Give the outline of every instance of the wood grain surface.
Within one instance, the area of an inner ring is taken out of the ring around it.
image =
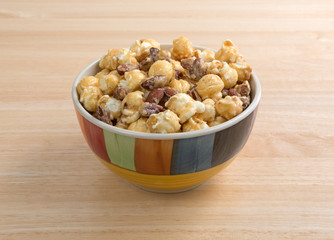
[[[185,239],[334,239],[334,2],[329,0],[277,1],[181,1],[177,0],[161,1],[80,1],[76,0],[48,1],[36,0],[32,1],[0,0],[0,78],[1,84],[0,109],[0,239],[72,239]],[[81,133],[71,100],[71,86],[75,77],[84,66],[105,53],[108,48],[128,47],[135,39],[152,38],[160,42],[169,42],[183,34],[195,44],[218,49],[223,39],[230,38],[236,43],[262,82],[263,96],[251,137],[238,158],[225,170],[195,190],[180,194],[164,195],[143,191],[122,180],[97,161],[88,147]]]

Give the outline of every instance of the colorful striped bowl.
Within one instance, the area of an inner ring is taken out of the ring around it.
[[[83,77],[93,75],[100,71],[97,59],[82,70],[77,77],[72,87],[72,95],[76,113],[83,134],[89,146],[95,154],[97,158],[116,174],[144,189],[157,192],[181,192],[195,187],[207,180],[229,165],[245,144],[252,129],[261,95],[261,87],[258,79],[253,73],[250,80],[252,91],[251,95],[252,101],[249,107],[239,115],[223,124],[198,131],[168,134],[159,134],[135,132],[114,127],[96,119],[80,105],[75,87]],[[162,44],[161,49],[170,49],[172,44]],[[198,50],[204,48],[195,46]]]

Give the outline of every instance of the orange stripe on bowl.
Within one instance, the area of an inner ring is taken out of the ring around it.
[[[136,171],[140,173],[162,175],[169,175],[170,173],[171,160],[173,145],[173,140],[165,140],[143,139],[135,139],[135,165]]]

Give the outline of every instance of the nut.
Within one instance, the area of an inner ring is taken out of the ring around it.
[[[125,72],[127,72],[137,69],[139,69],[139,65],[137,64],[122,64],[117,66],[117,70],[118,74],[123,75],[124,75]]]
[[[145,102],[140,110],[140,114],[144,117],[148,117],[153,114],[157,114],[157,113],[165,111],[165,109],[161,106],[154,103],[151,103]]]
[[[181,62],[182,67],[188,70],[188,76],[190,79],[198,81],[200,79],[205,75],[207,74],[207,68],[203,59],[199,58],[194,58],[196,59],[182,59]]]
[[[118,87],[114,90],[113,95],[113,97],[117,99],[122,101],[126,96],[128,93],[128,92],[125,88],[119,87]]]
[[[151,91],[146,99],[146,102],[152,103],[159,104],[159,103],[164,96],[164,89],[160,88],[156,88],[158,89],[154,89]]]
[[[193,87],[188,91],[187,90],[187,94],[193,98],[194,100],[198,101],[202,101],[202,100],[196,89],[196,85]]]
[[[111,119],[110,118],[107,112],[103,107],[99,105],[97,108],[96,116],[99,120],[111,125],[112,125]]]
[[[168,83],[168,78],[164,75],[155,75],[155,76],[147,78],[148,79],[141,83],[141,85],[142,87],[148,90],[151,90],[155,88],[160,88],[166,86]]]
[[[235,88],[236,92],[237,92],[242,96],[246,96],[246,97],[250,95],[250,91],[251,91],[250,85],[248,81],[244,81],[243,83],[235,86]]]
[[[239,97],[242,102],[242,107],[244,111],[250,104],[250,97],[248,96],[242,96],[240,97]]]

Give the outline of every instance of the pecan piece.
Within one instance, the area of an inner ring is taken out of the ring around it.
[[[160,88],[166,86],[168,82],[168,80],[167,76],[163,75],[157,75],[152,77],[151,77],[146,80],[145,81],[141,83],[141,85],[144,89],[151,90],[156,88]]]
[[[250,94],[251,88],[250,90],[250,85],[248,81],[246,81],[241,84],[236,86],[235,88],[238,93],[242,96],[249,96]]]
[[[153,61],[154,62],[160,59],[159,56],[159,52],[161,51],[157,48],[152,47],[151,49],[150,47],[150,56]]]
[[[228,90],[228,95],[231,96],[240,96],[238,92],[235,90],[237,89],[231,88]]]
[[[177,91],[169,87],[165,87],[163,88],[164,90],[165,95],[169,98],[178,93]]]
[[[202,100],[196,89],[196,86],[192,87],[188,92],[187,90],[187,94],[191,96],[194,100],[198,101],[202,101]]]
[[[117,71],[120,75],[124,75],[125,72],[131,71],[137,69],[139,69],[139,66],[136,64],[119,64],[121,65],[117,66]]]
[[[108,114],[105,109],[100,106],[98,106],[96,114],[96,118],[100,120],[101,121],[105,122],[105,123],[113,125],[112,124],[111,120]]]
[[[154,103],[145,102],[143,106],[140,111],[140,114],[144,117],[148,117],[152,114],[156,114],[165,110],[163,107]]]
[[[149,94],[146,99],[146,102],[158,104],[160,101],[164,96],[164,90],[161,88],[156,88],[158,89],[153,89]]]
[[[155,61],[159,60],[159,54],[160,50],[157,48],[152,47],[151,49],[150,47],[150,55],[144,59],[139,63],[139,68],[144,71],[148,71],[151,66]]]
[[[194,59],[190,58],[188,59],[182,59],[181,62],[181,66],[186,69],[190,72],[191,75],[192,73],[192,68],[194,61]]]
[[[148,57],[147,57],[144,59],[139,63],[139,67],[142,71],[146,71],[147,72],[153,63],[153,61],[150,56]]]
[[[240,99],[243,103],[242,107],[244,111],[250,104],[250,97],[245,96],[241,96],[240,98],[239,96]]]
[[[207,68],[203,59],[199,58],[196,58],[193,63],[193,72],[195,76],[195,80],[200,80],[203,76],[207,74]]]
[[[113,93],[113,97],[117,99],[122,101],[126,96],[128,93],[128,91],[124,88],[120,87],[116,87],[116,88]]]
[[[175,79],[179,79],[178,80],[183,78],[183,74],[180,70],[174,69],[175,75]]]
[[[224,88],[222,91],[222,96],[223,98],[229,95],[229,90]]]
[[[164,96],[159,103],[159,105],[164,106],[165,106],[165,104],[169,99],[169,98],[178,93],[177,91],[169,87],[165,87],[163,88],[164,90]]]

